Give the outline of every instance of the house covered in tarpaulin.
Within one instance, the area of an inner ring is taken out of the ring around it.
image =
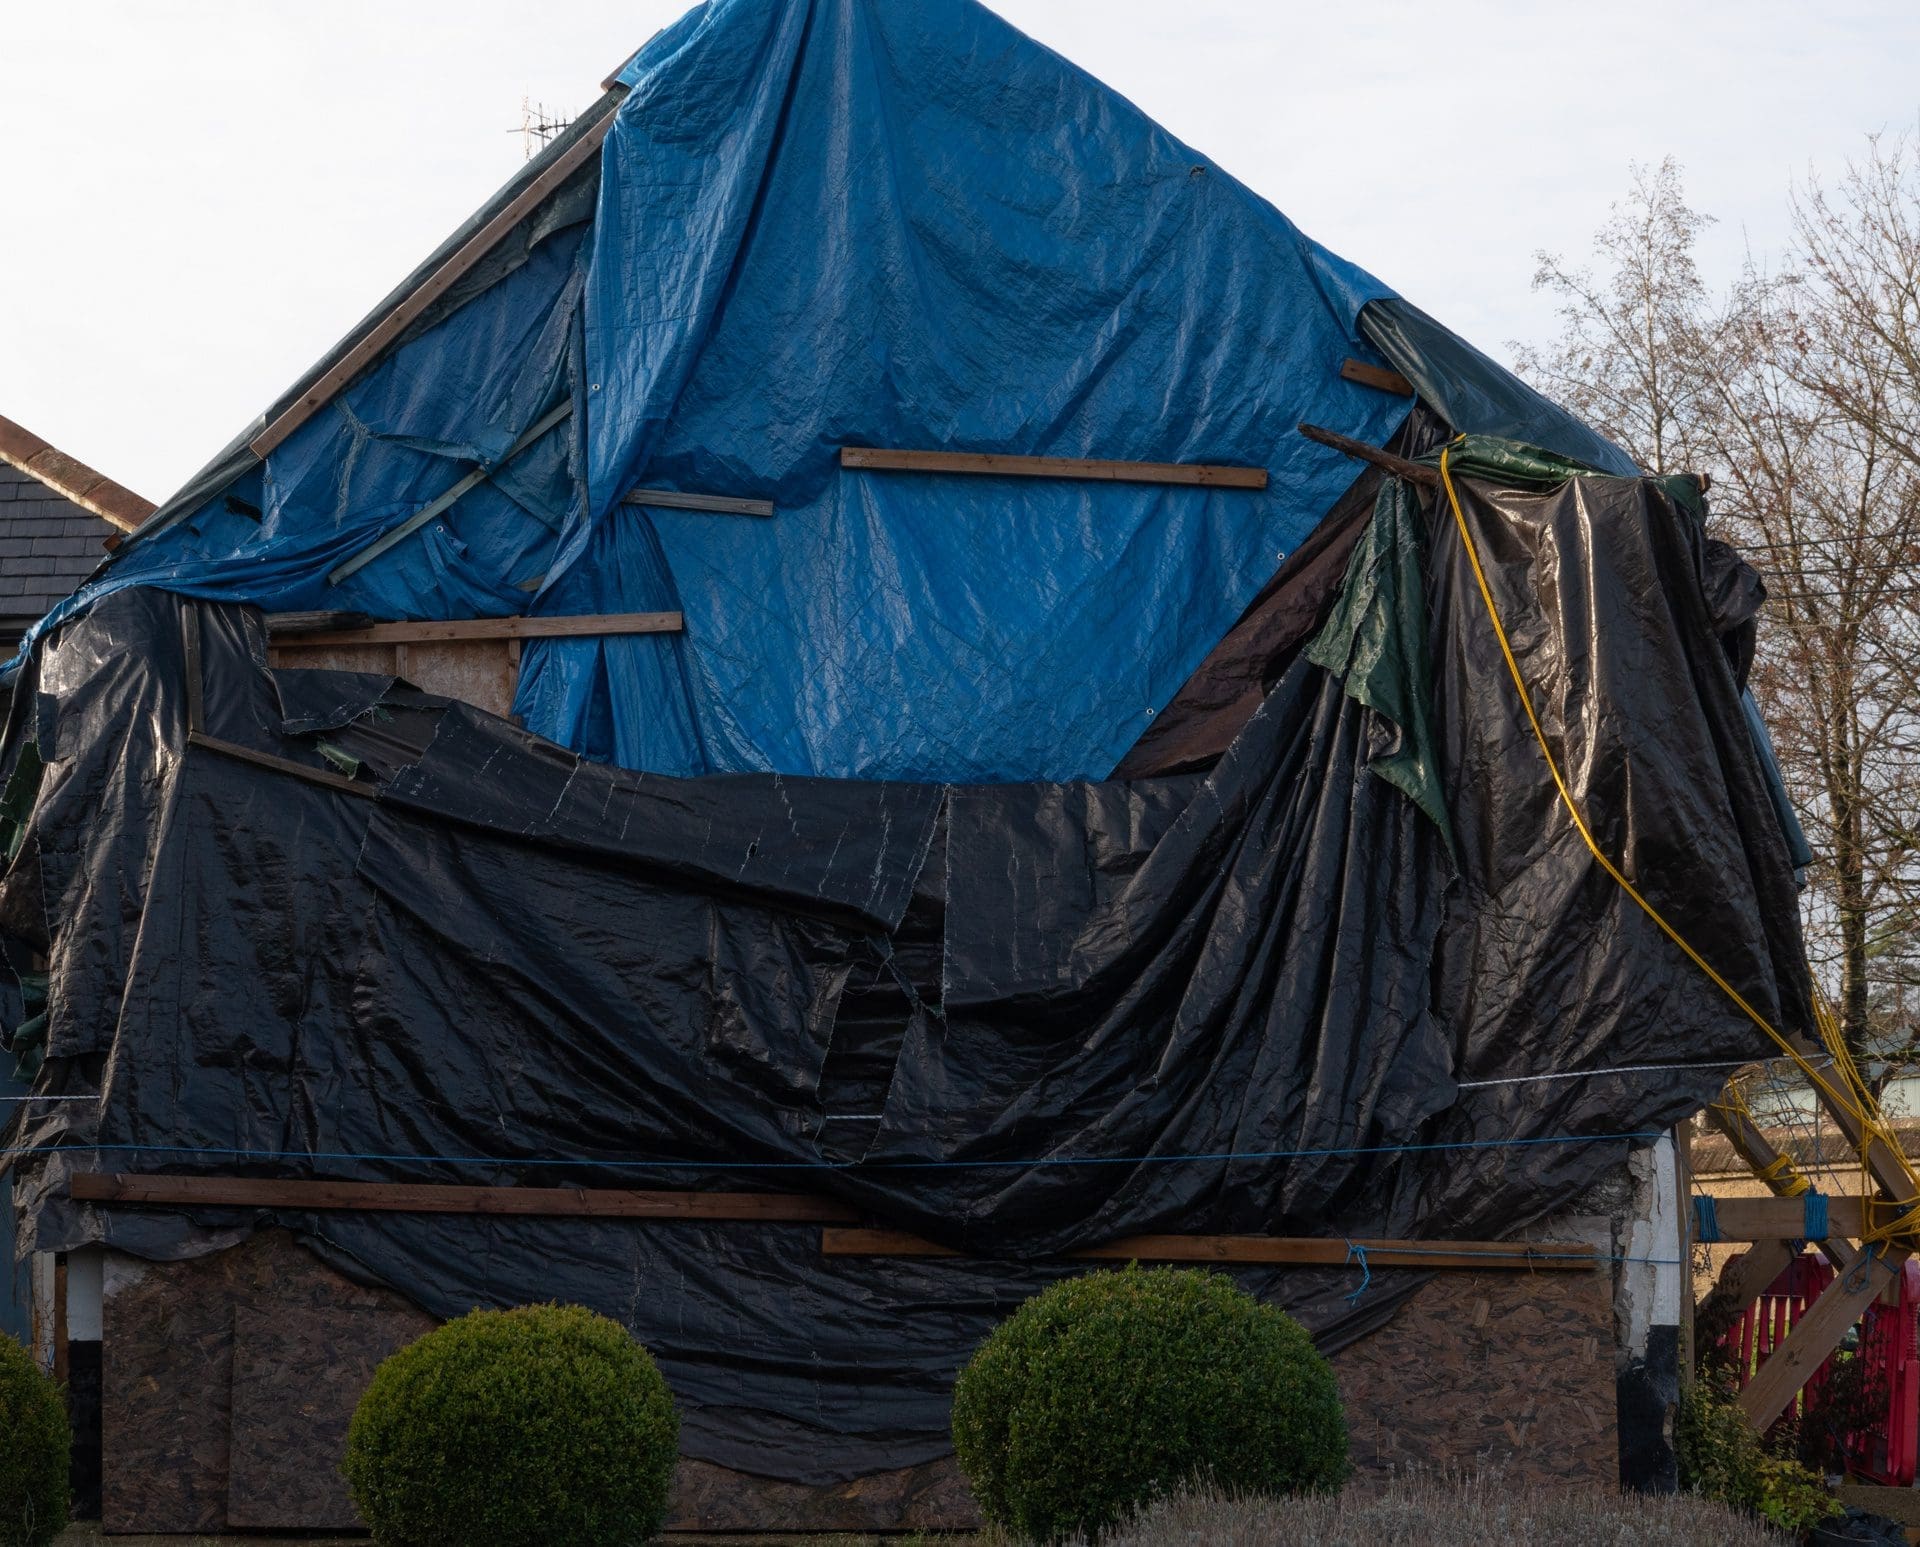
[[[1761,590],[1703,527],[1698,485],[1657,479],[1087,76],[968,0],[713,0],[646,44],[583,115],[36,628],[12,671],[0,926],[16,974],[45,973],[45,1011],[12,1049],[36,1081],[9,1132],[23,1242],[68,1264],[60,1315],[105,1341],[99,1440],[110,1529],[350,1524],[333,1457],[364,1376],[395,1345],[468,1306],[563,1298],[619,1316],[657,1356],[684,1411],[679,1525],[832,1528],[958,1524],[970,1517],[945,1428],[952,1374],[989,1327],[1036,1287],[1106,1256],[1219,1261],[1334,1350],[1363,1464],[1498,1457],[1519,1470],[1660,1482],[1679,1306],[1670,1126],[1696,1109],[1759,1035],[1599,866],[1554,783],[1646,896],[1777,1022],[1806,1016],[1789,838],[1741,692]]]

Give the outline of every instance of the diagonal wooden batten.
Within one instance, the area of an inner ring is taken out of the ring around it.
[[[629,491],[623,498],[622,503],[638,506],[715,513],[770,517],[775,513],[774,502],[767,500],[643,488]]]
[[[1348,436],[1312,424],[1302,423],[1297,426],[1298,433],[1315,442],[1355,459],[1367,462],[1397,476],[1425,487],[1438,488],[1442,479],[1436,469],[1403,458]]]
[[[497,461],[476,468],[423,508],[330,571],[327,577],[328,585],[335,585],[381,556],[448,509],[467,493],[493,476],[572,413],[571,402],[563,402],[545,415],[519,437]]]
[[[1710,1348],[1767,1289],[1798,1255],[1798,1243],[1783,1239],[1768,1239],[1755,1242],[1750,1248],[1729,1261],[1712,1291],[1696,1308],[1693,1329],[1696,1348]]]
[[[1737,1403],[1755,1430],[1764,1432],[1789,1405],[1874,1300],[1897,1281],[1909,1252],[1903,1247],[1889,1248],[1883,1245],[1862,1254],[1849,1269],[1841,1271],[1809,1305],[1794,1324],[1785,1341],[1775,1348],[1739,1395]]]

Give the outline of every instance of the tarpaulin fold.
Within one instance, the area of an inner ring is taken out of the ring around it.
[[[480,1300],[574,1299],[619,1316],[659,1354],[683,1407],[690,1455],[816,1483],[939,1454],[952,1374],[997,1315],[1072,1264],[1063,1251],[1137,1231],[1489,1238],[1573,1201],[1644,1135],[1693,1111],[1760,1036],[1594,863],[1558,801],[1449,514],[1388,489],[1369,561],[1350,565],[1333,613],[1365,619],[1384,575],[1400,586],[1368,651],[1292,656],[1223,754],[1206,770],[1124,781],[955,785],[740,776],[675,779],[599,765],[471,709],[362,677],[268,672],[257,614],[138,589],[112,594],[44,643],[22,677],[0,762],[35,743],[48,766],[19,854],[0,884],[0,922],[40,938],[54,962],[55,1033],[41,1086],[100,1098],[27,1110],[10,1137],[27,1147],[81,1146],[18,1163],[29,1242],[43,1250],[102,1240],[154,1256],[202,1250],[278,1217],[331,1257],[445,1315]],[[1658,482],[1594,476],[1516,487],[1460,474],[1462,513],[1547,734],[1597,841],[1748,1000],[1782,1027],[1808,1022],[1791,863],[1740,704],[1737,643],[1759,595]],[[61,1179],[110,1157],[112,1169],[819,1192],[972,1256],[955,1262],[824,1257],[811,1227],[75,1209]],[[1337,1344],[1376,1322],[1419,1276],[1381,1273],[1353,1306],[1354,1274],[1244,1269],[1242,1280]],[[363,799],[185,741],[184,630],[192,623],[219,738],[322,769],[321,739],[357,769]],[[1375,764],[1406,751],[1408,726],[1369,704],[1356,672],[1428,708],[1432,765],[1455,841]]]

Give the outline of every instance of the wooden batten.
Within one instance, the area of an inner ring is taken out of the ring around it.
[[[1367,1266],[1431,1269],[1516,1269],[1532,1271],[1589,1271],[1601,1262],[1597,1250],[1587,1243],[1446,1241],[1155,1234],[1130,1236],[1066,1254],[1071,1258],[1093,1260],[1248,1263],[1318,1266]],[[908,1233],[888,1230],[831,1228],[823,1231],[822,1253],[829,1256],[960,1257],[967,1254]]]
[[[776,511],[772,500],[693,493],[671,490],[641,488],[632,490],[623,497],[623,503],[636,506],[761,517],[772,517]]]
[[[1409,380],[1396,371],[1349,357],[1342,362],[1339,375],[1344,379],[1385,392],[1404,397],[1414,397],[1415,389]]]
[[[281,651],[359,645],[389,645],[476,640],[521,640],[531,638],[676,633],[683,631],[683,615],[677,611],[644,613],[433,620],[379,623],[344,629],[308,629],[285,633],[274,631],[272,616],[268,620],[272,648]]]
[[[1141,462],[920,450],[899,450],[846,446],[840,453],[843,468],[870,471],[916,472],[1184,485],[1256,490],[1266,488],[1269,476],[1264,468],[1202,464]]]
[[[1748,1242],[1805,1239],[1805,1208],[1801,1198],[1721,1197],[1715,1199],[1715,1218],[1720,1240]],[[1853,1241],[1863,1233],[1864,1206],[1860,1197],[1832,1195],[1826,1199],[1828,1236]]]
[[[857,1216],[843,1204],[816,1196],[735,1192],[479,1186],[85,1172],[70,1177],[69,1195],[76,1200],[105,1204],[170,1207],[284,1208],[293,1210],[627,1218],[814,1223],[851,1220]]]

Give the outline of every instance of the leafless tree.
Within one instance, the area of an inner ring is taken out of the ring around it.
[[[1851,1044],[1886,1072],[1914,1060],[1920,1011],[1920,643],[1920,162],[1910,141],[1880,139],[1832,192],[1812,181],[1791,197],[1796,247],[1777,273],[1752,262],[1716,297],[1698,276],[1692,247],[1709,220],[1687,206],[1678,166],[1634,170],[1633,189],[1595,239],[1600,278],[1542,254],[1536,283],[1561,297],[1562,336],[1546,350],[1515,347],[1523,373],[1616,441],[1650,471],[1707,471],[1714,476],[1714,525],[1764,573],[1769,595],[1751,686],[1771,730],[1786,783],[1815,852],[1804,905],[1810,954]]]

